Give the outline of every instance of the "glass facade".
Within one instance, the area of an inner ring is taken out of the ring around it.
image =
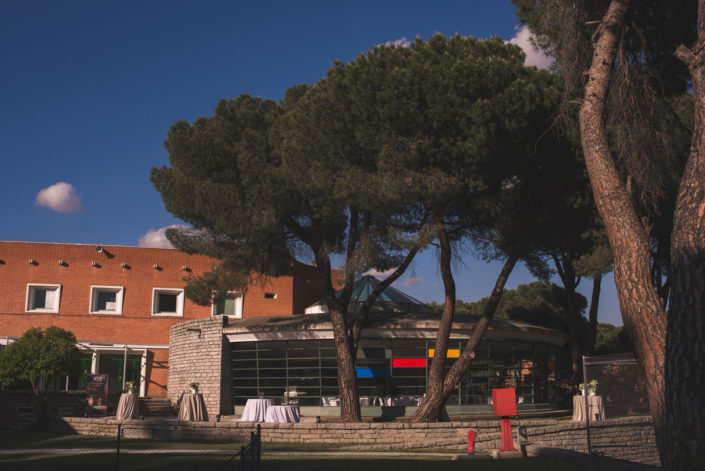
[[[108,383],[110,392],[121,392],[123,381],[123,369],[125,372],[125,381],[132,381],[135,385],[140,385],[141,359],[141,355],[127,355],[127,363],[124,367],[124,354],[100,354],[99,361],[98,374],[108,374],[109,378]]]
[[[233,387],[233,405],[244,405],[248,399],[260,395],[277,400],[289,389],[295,388],[301,406],[319,406],[331,404],[325,399],[337,397],[338,392],[335,348],[332,340],[281,340],[283,341],[231,342],[231,352]],[[515,387],[519,404],[551,403],[557,400],[555,360],[559,348],[550,345],[514,342],[482,342],[476,350],[476,356],[469,370],[459,382],[456,393],[449,398],[447,405],[490,404],[491,389],[501,387]],[[423,339],[365,339],[360,342],[356,362],[359,393],[360,397],[398,397],[421,398],[426,390],[428,372],[434,353],[433,349],[434,341]],[[446,361],[448,369],[465,346],[466,340],[451,340]]]

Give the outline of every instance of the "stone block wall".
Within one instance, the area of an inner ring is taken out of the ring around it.
[[[178,404],[182,394],[188,391],[188,383],[192,381],[199,383],[199,392],[203,397],[208,418],[213,421],[218,414],[232,414],[230,394],[229,349],[223,331],[225,320],[222,316],[212,318],[188,321],[170,327],[169,357],[168,396],[173,406]]]
[[[321,443],[340,446],[346,450],[372,451],[377,450],[435,448],[456,450],[460,453],[467,451],[467,432],[473,429],[477,434],[475,449],[479,452],[488,452],[501,446],[501,440],[498,420],[479,420],[467,422],[433,423],[416,424],[405,422],[321,423],[308,422],[293,424],[261,424],[262,440],[266,442],[283,443]],[[659,465],[651,418],[632,418],[607,420],[593,428],[593,452],[608,457],[652,465]],[[123,436],[127,438],[145,438],[161,440],[182,440],[232,442],[246,441],[257,425],[250,422],[214,422],[188,423],[172,420],[168,421],[123,421]],[[521,419],[519,424],[527,427],[530,444],[534,447],[549,447],[586,452],[585,425],[577,423],[559,423],[554,419]],[[56,418],[52,421],[52,428],[59,431],[93,435],[116,435],[118,422],[112,419]],[[516,438],[516,423],[512,420],[513,434]]]
[[[650,417],[614,419],[590,423],[591,449],[592,453],[603,456],[657,466],[660,465],[655,439],[653,423]],[[584,423],[570,422],[550,425],[534,426],[528,428],[529,442],[536,446],[566,449],[584,453],[587,453],[587,435]]]

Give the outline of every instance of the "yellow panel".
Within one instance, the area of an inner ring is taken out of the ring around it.
[[[448,349],[447,352],[447,358],[459,358],[460,353],[460,349]],[[434,357],[435,349],[429,349],[429,358],[433,358]]]

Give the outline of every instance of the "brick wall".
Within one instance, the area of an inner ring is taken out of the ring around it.
[[[480,421],[419,424],[402,422],[323,423],[274,424],[262,423],[262,441],[282,443],[323,443],[345,445],[344,450],[369,450],[437,448],[452,449],[462,452],[467,450],[467,431],[474,430],[478,435],[474,446],[478,452],[485,452],[500,448],[499,420],[478,420]],[[658,466],[658,457],[650,418],[608,419],[595,428],[594,451],[604,456]],[[173,421],[155,422],[123,421],[123,433],[124,437],[172,440],[197,440],[227,442],[246,440],[257,425],[250,422],[213,422],[189,423]],[[535,446],[554,447],[585,452],[585,431],[583,425],[575,423],[559,423],[554,419],[522,419],[520,424],[527,427],[530,442]],[[59,431],[93,435],[116,435],[117,421],[108,419],[67,418],[54,418],[52,428]],[[516,438],[516,427],[512,431]]]
[[[56,326],[72,331],[79,342],[103,342],[120,344],[155,345],[169,345],[169,328],[176,324],[193,319],[207,319],[211,317],[211,306],[198,306],[187,299],[184,300],[183,316],[158,317],[152,315],[153,288],[184,288],[184,277],[198,275],[212,269],[217,261],[208,257],[188,254],[175,250],[117,246],[103,246],[104,252],[96,252],[97,245],[17,242],[0,242],[0,337],[19,337],[30,328]],[[253,276],[253,280],[244,295],[242,316],[289,315],[318,300],[320,289],[315,268],[294,262],[294,276],[271,277]],[[169,352],[165,349],[148,349],[147,357],[146,394],[150,396],[163,396],[167,394]],[[26,312],[27,283],[61,285],[61,294],[58,313]],[[90,314],[91,286],[120,286],[124,288],[122,315]],[[296,285],[298,308],[294,304],[294,279],[297,275],[302,278]],[[229,368],[222,379],[229,396]],[[274,294],[273,298],[265,297],[265,293]],[[221,355],[229,355],[225,348]],[[179,385],[177,393],[185,386]]]
[[[208,417],[213,418],[219,414],[231,414],[229,364],[227,340],[223,335],[224,320],[220,318],[187,321],[171,327],[170,334],[168,396],[173,405],[177,404],[183,392],[188,391],[188,383],[192,381],[199,383],[199,391],[203,396]]]
[[[0,242],[0,286],[0,335],[19,337],[29,328],[55,325],[72,331],[79,340],[167,345],[169,326],[186,319],[207,317],[211,315],[210,307],[196,305],[185,299],[183,317],[152,317],[152,288],[184,288],[184,275],[201,273],[212,268],[214,261],[207,257],[186,254],[175,250],[114,246],[103,246],[112,257],[96,252],[96,245]],[[28,283],[61,284],[61,295],[58,313],[25,313]],[[122,315],[90,314],[90,286],[124,286]],[[29,264],[28,259],[36,260],[37,265]],[[59,265],[59,260],[65,261],[68,266]],[[191,272],[181,270],[185,264]],[[92,267],[93,260],[101,267]],[[129,268],[123,268],[121,263],[126,263]],[[153,269],[156,263],[161,269]]]
[[[46,327],[54,325],[71,330],[78,339],[150,344],[168,344],[169,326],[184,320],[209,317],[211,313],[211,306],[199,306],[185,299],[183,317],[152,317],[152,288],[184,288],[184,277],[197,275],[211,270],[218,261],[204,256],[187,254],[176,250],[117,246],[102,246],[110,256],[96,252],[97,245],[14,242],[0,242],[0,335],[18,337],[31,327]],[[293,276],[271,277],[253,276],[253,281],[245,292],[242,316],[287,315],[294,313],[293,288]],[[58,314],[25,312],[28,283],[61,284],[61,296]],[[89,314],[90,286],[124,286],[124,297],[122,315]],[[305,302],[316,297],[316,279],[308,283],[300,283],[298,287]],[[311,268],[298,264],[307,277]],[[265,298],[265,293],[276,294],[273,299]],[[59,265],[59,260],[66,262],[67,266]],[[37,264],[29,264],[28,259],[33,259]],[[123,262],[130,268],[122,268]],[[183,265],[190,271],[183,271]],[[95,261],[99,267],[91,265]]]

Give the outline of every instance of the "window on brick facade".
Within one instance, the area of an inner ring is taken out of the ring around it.
[[[221,300],[213,303],[212,310],[212,316],[221,315],[225,315],[237,318],[242,318],[243,306],[243,293],[239,292],[230,292]]]
[[[124,288],[120,286],[92,286],[91,289],[90,314],[122,314],[123,298]]]
[[[152,315],[178,316],[183,316],[184,294],[182,289],[159,288],[153,288],[153,304]]]
[[[28,284],[27,290],[26,307],[26,312],[39,312],[58,313],[59,309],[61,289],[61,285],[52,285]]]

